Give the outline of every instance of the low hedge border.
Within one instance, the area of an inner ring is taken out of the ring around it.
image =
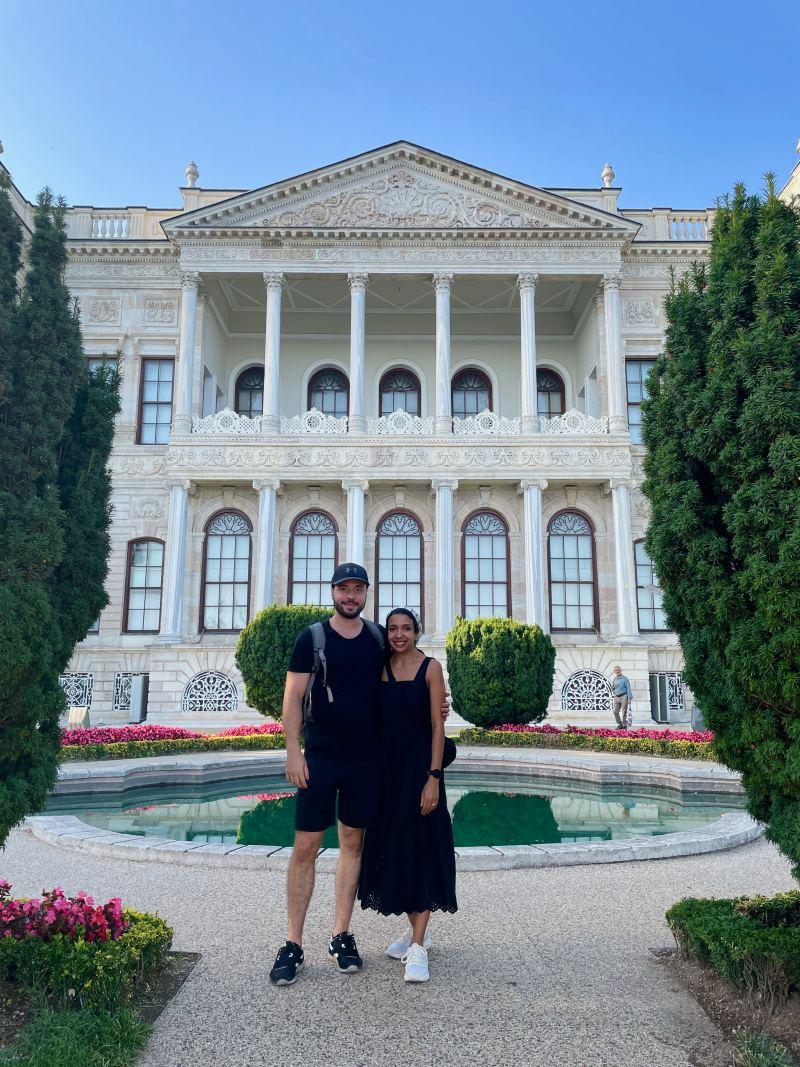
[[[603,737],[568,732],[552,733],[519,732],[471,728],[462,731],[457,739],[460,744],[509,747],[542,747],[556,749],[578,749],[613,753],[646,755],[672,758],[714,761],[716,757],[712,742],[661,740],[649,738]]]
[[[62,760],[92,760],[136,758],[194,752],[269,750],[285,748],[285,737],[283,733],[236,736],[169,739],[163,740],[117,742],[100,744],[61,746]]]
[[[129,926],[117,939],[87,942],[79,938],[73,941],[61,933],[49,940],[27,937],[22,939],[4,938],[0,940],[0,978],[15,982],[32,994],[44,994],[55,1005],[65,1004],[111,1010],[129,1002],[138,984],[160,966],[172,943],[173,931],[159,916],[126,909],[122,914]]]
[[[764,1007],[770,1014],[786,1001],[791,991],[800,987],[800,926],[767,925],[774,920],[765,909],[752,908],[753,901],[747,898],[723,899],[703,899],[685,898],[667,910],[666,917],[681,954],[708,966]]]

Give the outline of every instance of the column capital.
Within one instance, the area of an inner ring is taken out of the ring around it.
[[[609,489],[612,491],[620,489],[626,489],[630,491],[636,489],[636,482],[630,479],[624,478],[609,478],[608,483]]]
[[[604,290],[619,290],[622,282],[622,272],[609,272],[602,275],[602,286]]]
[[[369,488],[369,481],[364,479],[345,479],[341,482],[343,491],[348,491],[351,489],[358,488],[365,492],[367,492]]]
[[[259,492],[264,489],[269,489],[273,490],[277,493],[280,493],[282,486],[280,479],[257,479],[252,482],[253,489]]]
[[[263,272],[262,275],[265,289],[267,292],[274,291],[279,291],[284,287],[285,277],[283,272]]]
[[[369,280],[369,275],[366,273],[360,273],[354,272],[347,275],[348,282],[351,292],[365,292]]]
[[[194,495],[197,490],[197,485],[192,479],[180,477],[167,477],[163,484],[165,489],[170,490],[174,488],[181,488],[190,495]]]
[[[521,494],[525,492],[525,490],[532,488],[537,488],[543,491],[548,487],[548,480],[541,478],[521,478],[518,484],[517,491]]]
[[[181,287],[184,292],[198,292],[200,277],[198,271],[191,271],[181,270]]]
[[[444,488],[449,488],[454,491],[458,489],[459,483],[457,479],[447,478],[434,478],[431,482],[431,487],[434,492]]]
[[[518,286],[521,291],[528,291],[535,292],[538,280],[538,273],[526,272],[518,275]]]
[[[453,283],[453,274],[446,272],[438,272],[433,274],[433,283],[437,292],[449,292]]]

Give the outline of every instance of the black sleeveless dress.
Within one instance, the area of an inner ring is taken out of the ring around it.
[[[358,895],[363,909],[372,909],[386,915],[429,910],[457,911],[455,887],[455,859],[451,821],[447,807],[444,780],[440,782],[439,803],[432,813],[424,817],[420,811],[421,796],[430,769],[432,735],[429,691],[425,676],[431,658],[425,657],[412,681],[397,681],[387,664],[388,681],[380,684],[379,708],[383,780],[382,812],[380,822],[365,834],[362,869]]]

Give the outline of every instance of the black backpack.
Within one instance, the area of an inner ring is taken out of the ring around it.
[[[311,706],[312,702],[312,691],[316,675],[321,669],[323,684],[327,692],[329,704],[333,702],[333,694],[327,683],[327,664],[325,654],[326,637],[323,622],[315,622],[309,627],[312,636],[313,656],[313,664],[311,673],[302,703],[303,728],[305,728],[312,720]],[[372,635],[377,643],[382,653],[385,654],[385,642],[383,632],[377,624],[367,618],[362,618],[363,624]]]

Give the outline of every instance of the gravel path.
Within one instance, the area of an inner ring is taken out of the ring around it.
[[[497,1067],[509,1064],[596,1067],[721,1067],[732,1061],[717,1032],[693,1000],[648,953],[649,947],[670,942],[663,910],[683,895],[734,895],[746,892],[776,892],[793,886],[788,865],[765,840],[727,852],[680,859],[538,870],[465,873],[459,876],[459,914],[434,919],[430,985],[406,987],[402,980],[402,965],[383,956],[383,947],[399,926],[376,915],[358,912],[354,924],[366,967],[361,975],[339,976],[324,953],[332,905],[333,875],[320,873],[306,935],[307,968],[296,986],[273,990],[267,978],[273,955],[283,936],[283,875],[278,872],[238,871],[128,862],[66,852],[15,830],[0,858],[0,872],[23,895],[59,884],[70,892],[83,888],[100,899],[120,893],[128,905],[161,913],[175,928],[175,948],[204,954],[189,980],[161,1018],[141,1067],[247,1067],[342,1063],[352,1067],[404,1064]]]

